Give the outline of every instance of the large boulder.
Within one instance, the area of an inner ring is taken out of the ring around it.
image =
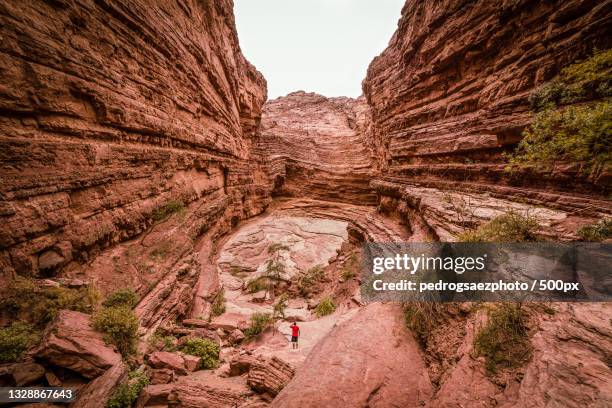
[[[373,303],[359,310],[354,316],[335,327],[328,335],[315,346],[292,380],[273,401],[272,406],[287,408],[295,407],[330,406],[359,407],[387,407],[391,405],[401,407],[414,407],[427,404],[432,394],[432,388],[426,367],[421,358],[418,347],[410,332],[405,328],[401,306],[394,304]],[[250,373],[255,370],[252,366]]]
[[[69,369],[76,372],[89,379],[97,377],[110,368],[121,362],[121,356],[115,348],[106,344],[101,334],[92,329],[90,316],[76,311],[61,310],[46,332],[40,348],[36,351],[36,358],[45,361],[49,364]]]
[[[241,379],[223,378],[217,376],[212,372],[207,370],[197,372],[178,378],[174,383],[147,386],[140,395],[136,405],[137,408],[146,407],[174,406],[186,408],[221,408],[242,406],[243,403],[253,397],[253,392],[249,390]]]
[[[220,329],[230,332],[236,329],[244,330],[248,325],[249,317],[240,313],[229,312],[216,317],[210,322],[209,327],[215,330]]]
[[[122,361],[117,364],[105,372],[105,373],[89,383],[77,393],[77,398],[71,405],[72,408],[105,408],[108,400],[113,394],[117,385],[126,379],[128,368]]]

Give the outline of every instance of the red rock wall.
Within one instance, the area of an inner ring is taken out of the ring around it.
[[[534,88],[554,77],[562,67],[590,54],[594,47],[609,48],[612,23],[612,1],[536,1],[526,0],[495,2],[482,0],[408,1],[404,6],[398,28],[386,50],[371,62],[363,87],[372,112],[374,138],[377,142],[382,173],[373,183],[386,207],[397,207],[399,202],[422,215],[434,234],[443,239],[450,239],[465,227],[473,226],[509,208],[527,210],[542,206],[553,208],[552,212],[539,214],[555,236],[569,236],[575,228],[570,213],[593,219],[612,213],[612,207],[606,198],[610,191],[609,176],[594,182],[578,177],[571,166],[554,174],[525,172],[509,176],[500,153],[511,149],[520,140],[522,131],[532,118],[527,97]]]
[[[1,1],[0,6],[0,210],[0,264],[3,274],[48,275],[87,261],[103,247],[132,238],[152,225],[154,212],[171,201],[182,200],[190,210],[197,208],[199,219],[229,216],[234,220],[260,213],[267,204],[269,192],[264,189],[264,175],[258,168],[259,158],[251,156],[251,147],[266,96],[266,81],[240,53],[234,21],[232,1],[135,1],[115,0],[81,1],[72,0],[40,1]]]
[[[369,185],[372,174],[372,153],[369,147],[369,110],[363,98],[355,99],[345,97],[327,98],[321,95],[300,91],[267,102],[264,107],[260,131],[261,135],[258,147],[267,158],[270,177],[274,182],[274,195],[303,197],[365,205],[375,205],[375,197]]]

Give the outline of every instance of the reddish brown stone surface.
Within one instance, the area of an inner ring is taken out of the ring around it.
[[[97,2],[3,2],[0,6],[1,65],[0,91],[0,193],[2,200],[0,207],[0,264],[4,273],[47,275],[84,263],[103,248],[134,237],[152,225],[154,212],[177,199],[200,211],[200,217],[248,217],[261,211],[267,199],[258,185],[257,159],[250,156],[250,148],[266,94],[266,81],[243,57],[238,46],[231,1],[195,2],[103,1]]]
[[[106,344],[101,333],[94,331],[91,325],[91,320],[88,315],[74,311],[62,310],[47,330],[44,338],[37,353],[36,358],[55,366],[69,369],[87,378],[96,378],[110,368],[121,362],[121,356],[113,347]]]
[[[610,45],[611,9],[609,1],[565,1],[537,2],[524,0],[511,2],[467,1],[445,1],[423,2],[408,0],[404,6],[398,28],[387,49],[370,64],[363,88],[372,112],[372,130],[382,172],[373,185],[380,195],[402,202],[422,215],[434,235],[445,241],[466,226],[473,226],[520,202],[532,206],[545,206],[558,209],[559,215],[541,214],[552,236],[570,236],[576,227],[568,217],[574,212],[591,219],[612,213],[612,208],[606,198],[609,188],[609,175],[594,181],[578,177],[572,167],[560,169],[553,174],[526,172],[511,177],[505,171],[501,154],[520,140],[522,130],[531,120],[528,99],[530,91],[556,75],[562,67],[590,54],[594,47],[606,48]],[[454,192],[464,193],[468,199],[442,196]]]
[[[299,91],[270,101],[265,104],[260,131],[262,136],[258,148],[264,149],[268,162],[270,176],[274,182],[274,194],[296,197],[304,197],[366,205],[375,204],[375,197],[369,186],[372,172],[372,160],[368,137],[369,111],[364,98],[354,99],[345,97],[329,98],[313,93]]]

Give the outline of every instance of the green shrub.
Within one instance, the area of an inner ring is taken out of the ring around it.
[[[564,68],[558,77],[536,89],[531,94],[529,100],[534,111],[549,109],[562,105],[589,100],[606,98],[612,96],[612,49],[604,51],[595,50],[593,56],[583,61],[578,62]]]
[[[10,285],[3,295],[0,301],[0,305],[12,318],[25,320],[39,327],[43,327],[56,317],[58,311],[64,309],[77,311],[90,314],[98,301],[98,293],[91,287],[82,287],[77,289],[62,287],[41,287],[28,278],[17,277]]]
[[[215,298],[211,306],[211,312],[212,316],[218,316],[224,313],[226,309],[225,304],[224,289],[222,288],[218,293]]]
[[[436,328],[443,324],[444,306],[435,302],[427,302],[409,302],[404,305],[404,314],[406,326],[413,331],[417,340],[424,349],[427,345],[431,334],[434,330]]]
[[[515,212],[511,211],[507,213],[496,217],[487,223],[479,227],[475,230],[465,232],[457,236],[459,242],[525,242],[538,240],[536,233],[539,227],[537,221],[533,218],[523,216]]]
[[[273,308],[273,318],[276,319],[284,319],[285,317],[285,310],[287,307],[287,303],[288,297],[286,293],[283,293],[277,300]]]
[[[578,162],[582,164],[581,171],[586,174],[596,174],[610,165],[612,158],[612,104],[608,101],[588,105],[570,106],[563,109],[547,110],[538,113],[530,127],[523,132],[523,138],[514,152],[509,156],[510,170],[514,166],[535,165],[542,168],[549,168],[556,162]]]
[[[271,287],[270,286],[268,279],[266,276],[261,276],[259,277],[249,281],[246,286],[248,292],[250,293],[254,293],[259,292],[263,290],[267,290]]]
[[[273,324],[273,318],[271,314],[267,313],[256,313],[251,316],[250,325],[244,332],[246,338],[251,338],[256,336],[260,334],[271,325]]]
[[[583,240],[591,242],[599,242],[612,237],[612,219],[608,218],[599,221],[598,223],[581,227],[577,232],[577,233]]]
[[[161,346],[164,351],[172,352],[177,350],[176,344],[176,337],[169,335],[163,335],[156,333],[149,337],[148,342],[152,349],[157,349]]]
[[[485,357],[485,364],[488,372],[494,374],[500,369],[506,369],[519,367],[529,361],[532,349],[529,337],[525,313],[520,305],[504,303],[499,305],[496,309],[489,312],[489,317],[486,326],[481,329],[477,335],[474,343],[475,351],[480,355]]]
[[[323,278],[324,274],[324,270],[321,265],[316,265],[304,273],[301,273],[297,278],[297,286],[299,291],[302,296],[308,296],[311,291],[313,286]]]
[[[357,271],[359,266],[358,263],[358,259],[356,254],[352,253],[343,266],[341,274],[341,278],[345,281],[347,281],[355,277],[357,274],[356,269]]]
[[[330,296],[327,296],[322,299],[316,307],[314,311],[317,316],[320,317],[328,315],[334,312],[336,308],[336,307],[333,301]]]
[[[125,306],[129,308],[134,308],[137,304],[139,299],[137,294],[131,289],[120,289],[109,295],[103,303],[103,307],[108,307]]]
[[[115,306],[111,307],[103,308],[94,315],[94,328],[105,335],[105,340],[115,345],[122,355],[126,356],[133,353],[135,349],[135,342],[139,325],[138,319],[132,309],[126,306]]]
[[[13,322],[10,326],[0,329],[0,363],[8,363],[18,361],[23,354],[23,353],[40,341],[40,336],[31,325],[20,322]]]
[[[128,375],[128,380],[117,387],[117,388],[106,404],[106,408],[131,408],[134,404],[143,388],[149,384],[149,380],[143,372],[139,371],[131,371]]]
[[[180,350],[184,353],[199,357],[200,359],[199,369],[212,369],[217,367],[219,360],[220,346],[215,342],[208,339],[196,338],[191,338],[186,341]]]
[[[181,200],[174,200],[169,202],[163,206],[157,209],[153,214],[153,218],[155,221],[159,221],[163,220],[171,215],[175,213],[185,211],[185,203]]]

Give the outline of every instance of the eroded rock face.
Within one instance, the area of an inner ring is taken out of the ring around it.
[[[369,110],[363,98],[355,99],[345,97],[329,98],[316,94],[300,91],[266,102],[260,129],[262,136],[257,147],[266,150],[270,175],[274,182],[274,194],[364,204],[374,204],[376,199],[369,186],[372,170],[372,154],[369,148]]]
[[[251,156],[250,149],[266,94],[265,79],[241,56],[230,0],[150,3],[146,1],[107,0],[99,2],[4,2],[0,5],[1,71],[0,87],[7,90],[0,95],[0,190],[3,200],[0,207],[0,264],[5,274],[52,274],[81,265],[103,248],[137,235],[146,230],[163,211],[178,201],[188,205],[187,212],[198,211],[200,219],[243,218],[259,213],[268,202],[256,158]]]
[[[87,378],[96,378],[110,368],[121,362],[121,355],[111,346],[106,345],[101,334],[92,329],[90,316],[79,312],[64,310],[60,310],[55,320],[48,329],[36,357],[50,364],[72,370]]]
[[[372,131],[381,173],[372,186],[387,200],[386,205],[407,213],[414,212],[426,222],[435,238],[451,241],[456,231],[477,225],[518,202],[531,207],[544,206],[556,210],[540,218],[552,236],[569,238],[576,229],[572,213],[579,211],[581,216],[592,220],[612,213],[612,208],[606,198],[605,176],[599,181],[580,178],[570,165],[551,174],[528,171],[512,175],[505,171],[501,153],[511,148],[520,140],[522,130],[532,119],[527,98],[531,90],[554,77],[562,67],[590,54],[594,47],[608,48],[610,40],[610,2],[571,1],[533,2],[446,1],[422,2],[408,0],[404,6],[398,28],[387,49],[370,64],[363,88],[372,112]],[[446,196],[455,192],[468,195],[465,199]]]
[[[268,359],[260,358],[256,359],[252,362],[248,373],[247,384],[255,391],[259,393],[265,393],[274,397],[284,388],[294,375],[295,371],[291,366],[277,357],[273,357]]]
[[[277,256],[286,267],[282,277],[288,280],[300,272],[304,272],[318,265],[324,267],[329,263],[329,259],[336,255],[342,244],[348,237],[347,222],[328,219],[284,216],[266,216],[244,226],[223,245],[217,262],[222,269],[235,275],[242,273],[251,279],[265,274],[267,266],[269,260]],[[276,245],[283,246],[277,254],[269,250]],[[235,289],[229,281],[227,285],[229,290]]]

